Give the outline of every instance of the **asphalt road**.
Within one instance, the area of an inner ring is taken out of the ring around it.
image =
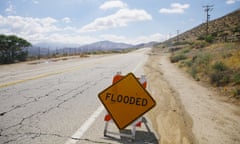
[[[0,144],[62,144],[85,143],[131,143],[129,140],[118,136],[110,137],[103,137],[104,122],[103,119],[105,114],[104,109],[97,96],[98,93],[110,85],[113,77],[117,71],[121,71],[123,75],[132,72],[137,76],[144,74],[142,68],[147,58],[147,51],[150,49],[143,49],[126,54],[122,54],[84,58],[78,58],[61,61],[52,62],[52,61],[34,64],[17,64],[0,67]],[[156,143],[157,137],[152,130],[147,128],[151,127],[149,122],[137,131],[135,143]],[[119,132],[114,126],[109,129]],[[129,130],[124,131],[129,133]]]

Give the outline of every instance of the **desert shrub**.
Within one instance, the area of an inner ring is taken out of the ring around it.
[[[200,36],[196,39],[199,40],[203,40],[208,43],[213,43],[215,35],[214,36],[210,35],[206,36]]]
[[[233,96],[239,98],[240,98],[240,89],[239,88],[235,88],[234,90],[233,88]]]
[[[213,32],[212,35],[213,37],[217,37],[218,36],[218,32]]]
[[[196,80],[200,80],[199,76],[198,78],[198,73],[203,73],[208,74],[209,72],[210,67],[210,63],[212,59],[212,55],[208,53],[204,53],[202,52],[200,53],[199,53],[190,60],[186,61],[184,61],[184,64],[189,67],[189,72],[192,77]]]
[[[204,40],[204,36],[200,36],[196,39],[199,40]]]
[[[229,58],[233,56],[231,53],[223,53],[222,56],[223,59]]]
[[[173,46],[182,45],[186,45],[191,43],[187,41],[179,41],[174,43],[173,42]]]
[[[210,65],[209,65],[212,60],[212,58],[213,56],[209,53],[202,52],[200,53],[193,58],[192,60],[194,64],[195,65],[200,68],[202,73],[203,72],[208,73],[208,72],[210,69]]]
[[[206,46],[209,44],[204,41],[197,41],[195,42],[191,45],[192,48],[196,48],[197,49],[206,47]]]
[[[213,43],[214,39],[214,37],[210,35],[205,37],[205,41],[209,43]]]
[[[190,52],[190,49],[188,48],[186,48],[182,50],[182,54],[183,52],[185,54]]]
[[[223,71],[217,71],[213,72],[210,76],[211,83],[216,85],[217,86],[223,86],[229,83],[230,81],[230,76],[227,72]]]
[[[198,53],[197,60],[198,65],[199,64],[208,65],[209,63],[212,59],[212,55],[209,53],[200,53],[199,55]]]
[[[236,73],[233,75],[233,82],[237,84],[240,84],[240,72]]]
[[[193,78],[197,80],[199,78],[197,76],[198,70],[196,65],[193,65],[190,70],[190,73]]]
[[[220,62],[216,62],[212,67],[215,71],[226,71],[228,69],[226,65],[224,63]]]
[[[240,32],[240,26],[236,26],[235,28],[232,28],[232,32],[235,33]]]
[[[212,84],[216,84],[216,86],[223,86],[229,83],[230,82],[232,73],[229,69],[224,63],[218,61],[214,63],[212,67],[213,71],[210,76],[210,79]]]
[[[185,66],[190,67],[191,67],[193,63],[192,64],[192,60],[185,60],[184,63]]]
[[[174,55],[170,57],[170,61],[173,63],[175,63],[181,60],[183,60],[187,58],[186,56],[182,54],[177,54],[179,55]]]

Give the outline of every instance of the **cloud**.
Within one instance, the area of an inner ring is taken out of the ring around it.
[[[40,1],[36,0],[31,1],[35,4],[39,4],[39,2]]]
[[[16,14],[15,6],[13,5],[12,4],[10,0],[8,3],[8,6],[5,10],[5,12],[9,15]]]
[[[189,8],[190,6],[190,4],[184,4],[176,3],[172,3],[170,6],[170,8],[161,8],[159,11],[159,13],[174,14],[179,14],[184,13],[185,9]]]
[[[119,11],[114,14],[108,16],[95,19],[93,22],[84,26],[80,29],[80,32],[90,32],[102,30],[117,27],[123,27],[128,25],[128,23],[133,22],[151,20],[152,18],[152,16],[145,11],[144,10],[132,9],[120,9]]]
[[[54,19],[49,17],[39,19],[39,18],[24,17],[18,16],[8,16],[6,17],[0,16],[0,27],[7,27],[9,28],[9,32],[14,33],[19,33],[25,35],[29,35],[36,33],[50,32],[58,30],[58,28],[53,24],[57,22],[58,21]]]
[[[123,1],[117,0],[110,0],[112,1],[107,1],[100,6],[99,8],[103,10],[106,10],[114,8],[126,8],[129,6],[127,4],[122,2]]]
[[[61,29],[57,28],[54,24],[58,21],[54,19],[49,17],[39,19],[39,18],[24,17],[18,16],[10,16],[4,17],[0,15],[0,28],[1,32],[3,29],[8,29],[8,31],[5,30],[5,34],[14,34],[25,38],[29,38],[34,37],[34,35],[46,34],[47,33],[55,32]]]
[[[110,34],[106,34],[99,36],[105,40],[108,40],[116,42],[126,42],[127,38],[123,36],[121,36]]]
[[[66,23],[71,23],[71,19],[69,17],[65,17],[61,20]]]
[[[66,27],[57,27],[59,21],[55,19],[50,17],[42,18],[22,17],[20,16],[9,16],[3,17],[5,16],[0,15],[0,33],[3,33],[7,35],[16,35],[25,39],[34,44],[41,42],[52,42],[56,43],[56,42],[68,44],[85,44],[98,41],[98,39],[94,37],[88,36],[82,36],[77,33],[77,28],[68,26]],[[64,20],[68,20],[69,19],[63,18]]]
[[[164,35],[159,33],[155,33],[155,34],[143,36],[139,36],[134,38],[130,38],[122,36],[115,35],[109,34],[101,35],[100,37],[104,39],[104,40],[108,40],[116,42],[120,42],[132,44],[136,44],[147,43],[153,41],[161,42],[165,40],[167,40],[168,36],[169,35]]]
[[[226,4],[233,4],[240,1],[240,0],[226,0]]]
[[[165,40],[167,40],[167,36],[159,33],[154,34],[150,35],[135,37],[137,38],[132,39],[132,44],[136,44],[147,43],[153,41],[161,42]]]
[[[117,42],[121,42],[135,44],[143,43],[153,41],[164,41],[167,37],[158,33],[150,35],[143,36],[139,36],[135,38],[129,38],[124,36],[120,36],[111,34],[107,34],[99,36],[86,35],[82,35],[78,32],[78,28],[76,27],[67,26],[63,27],[59,27],[63,19],[59,20],[50,17],[40,18],[25,17],[17,16],[4,16],[0,15],[0,33],[3,33],[7,35],[16,35],[25,39],[34,44],[42,42],[48,42],[70,44],[78,44],[80,45],[87,44],[103,40],[109,40]],[[146,16],[139,17],[142,14],[134,14],[134,12],[130,15],[126,15],[125,20],[122,15],[119,20],[121,23],[121,20],[123,24],[127,24],[128,22],[142,20],[146,20]],[[137,17],[139,18],[133,20],[132,17]],[[151,19],[150,15],[147,19]]]
[[[70,44],[78,44],[80,45],[87,44],[99,41],[99,39],[89,36],[83,36],[75,34],[69,34],[71,33],[66,34],[55,33],[48,35],[48,37],[40,37],[41,42],[59,43]]]

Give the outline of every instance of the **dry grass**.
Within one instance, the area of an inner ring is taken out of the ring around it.
[[[200,49],[198,48],[193,49],[185,48],[173,53],[171,58],[179,58],[184,57],[184,59],[178,59],[177,61],[179,66],[190,74],[195,80],[210,84],[218,90],[221,95],[227,96],[231,99],[240,100],[240,45],[237,43],[219,43],[217,44],[212,44],[206,47]]]
[[[179,67],[180,67],[189,73],[192,77],[198,81],[201,81],[207,84],[211,85],[217,89],[222,95],[227,96],[231,99],[240,101],[240,23],[239,25],[240,17],[240,9],[239,9],[231,13],[218,19],[214,20],[209,23],[209,35],[206,35],[206,25],[202,24],[182,34],[177,37],[172,38],[160,44],[155,46],[155,48],[160,48],[169,49],[172,54],[170,60],[175,63],[178,63]],[[168,47],[172,45],[175,47]]]

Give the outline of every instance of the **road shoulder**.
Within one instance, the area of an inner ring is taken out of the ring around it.
[[[149,91],[157,102],[157,106],[152,110],[150,111],[148,115],[152,122],[154,127],[158,134],[160,138],[160,143],[166,144],[168,143],[183,144],[187,144],[196,143],[194,136],[192,132],[192,120],[186,112],[179,98],[177,93],[173,90],[169,84],[165,79],[162,73],[159,68],[159,61],[160,55],[155,53],[151,53],[147,62],[144,69],[146,74],[149,86],[148,87]]]
[[[202,143],[200,144],[214,143],[218,144],[231,143],[235,144],[240,142],[240,126],[239,122],[240,118],[239,111],[239,107],[222,101],[218,99],[217,93],[191,79],[182,71],[173,64],[169,62],[168,54],[159,51],[153,50],[145,67],[146,74],[150,85],[149,89],[153,96],[157,99],[158,107],[153,112],[149,114],[151,118],[154,122],[157,128],[157,130],[161,138],[161,143]]]

